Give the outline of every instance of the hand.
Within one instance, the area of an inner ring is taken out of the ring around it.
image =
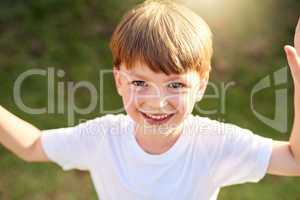
[[[289,45],[287,45],[284,47],[286,54],[289,66],[290,66],[291,71],[295,86],[299,86],[300,88],[300,16],[298,22],[296,29],[294,40],[294,47]]]

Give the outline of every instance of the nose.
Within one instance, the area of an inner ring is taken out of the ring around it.
[[[166,107],[167,102],[165,96],[160,94],[156,94],[158,95],[154,95],[150,97],[149,97],[148,101],[148,105],[150,106],[154,109],[161,110],[165,107]]]
[[[140,97],[145,107],[143,108],[147,108],[148,112],[163,112],[164,108],[168,107],[167,106],[167,95],[163,88],[161,88],[155,87],[157,88],[152,88],[150,92],[150,90],[142,95]]]

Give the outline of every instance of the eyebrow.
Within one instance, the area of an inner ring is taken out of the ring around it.
[[[132,75],[136,77],[141,79],[148,80],[148,78],[146,76],[134,73],[130,73],[130,75]]]
[[[138,78],[145,80],[149,80],[149,78],[143,75],[134,73],[133,71],[130,75],[132,75]],[[184,81],[186,79],[181,78],[177,76],[175,77],[171,77],[166,79],[164,82],[166,81],[167,83],[167,81],[180,80]]]

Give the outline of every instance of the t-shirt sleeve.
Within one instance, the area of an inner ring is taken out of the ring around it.
[[[213,159],[211,166],[211,173],[213,181],[217,186],[222,187],[230,185],[243,183],[248,182],[257,182],[263,178],[266,174],[270,159],[272,151],[272,139],[263,137],[252,133],[250,130],[241,128],[237,126],[230,124],[220,123],[221,128],[219,127],[221,131],[215,139],[218,138],[215,142],[215,147],[212,153],[214,154]]]
[[[93,150],[93,146],[96,145],[95,141],[97,141],[100,146],[100,142],[105,131],[101,128],[101,123],[98,117],[96,119],[85,122],[73,127],[44,130],[42,132],[41,140],[43,148],[50,161],[54,162],[63,168],[63,170],[77,169],[82,170],[89,170],[89,164],[92,158],[91,155]]]

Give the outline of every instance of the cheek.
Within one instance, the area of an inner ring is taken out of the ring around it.
[[[194,97],[193,99],[193,94],[191,93],[187,93],[183,95],[180,95],[177,99],[176,103],[178,108],[179,109],[183,112],[191,112],[193,109],[195,102]]]
[[[168,99],[168,103],[170,104],[180,112],[185,112],[191,110],[194,104],[194,103],[193,99],[189,93],[184,93],[186,94],[181,94],[175,95]]]
[[[135,90],[130,87],[126,87],[128,88],[124,88],[122,97],[123,101],[123,105],[125,106],[126,110],[132,110],[136,108],[134,107],[137,107],[142,104],[145,98],[143,98],[143,94],[142,96],[139,91]]]
[[[122,98],[123,104],[126,110],[130,107],[132,106],[133,100],[134,95],[133,94],[130,88],[131,87],[125,86],[121,88],[120,89],[122,93],[121,97],[122,95]]]

